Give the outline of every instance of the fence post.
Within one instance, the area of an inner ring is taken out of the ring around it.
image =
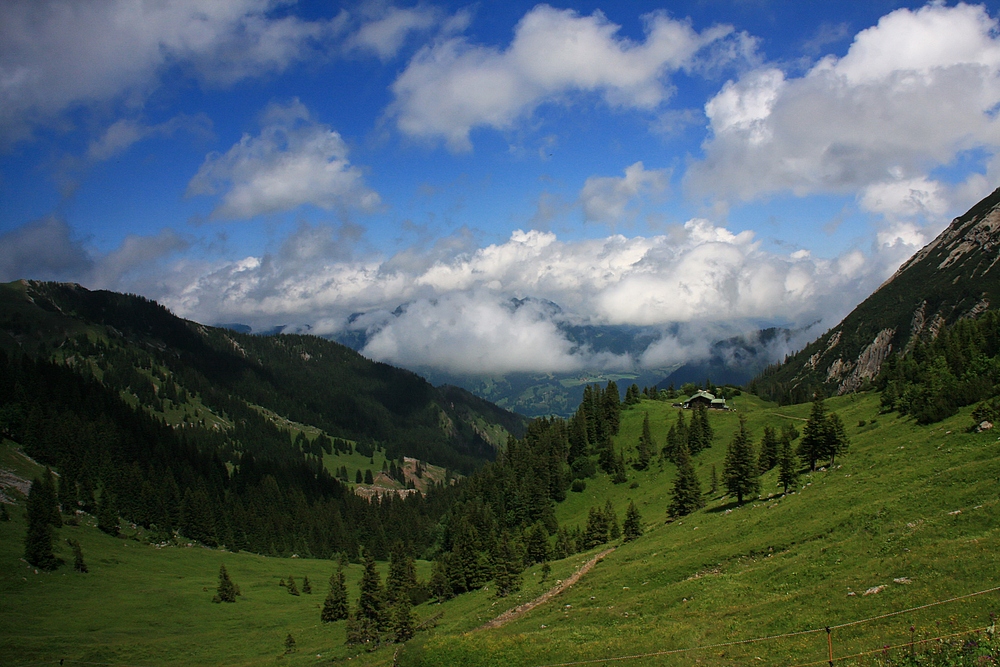
[[[828,626],[825,627],[828,639],[828,646],[829,666],[833,667],[834,661],[833,657],[832,634],[831,628]]]

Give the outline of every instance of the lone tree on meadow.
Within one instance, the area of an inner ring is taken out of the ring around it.
[[[675,453],[677,472],[674,482],[671,502],[668,508],[668,515],[672,518],[678,518],[691,513],[704,506],[701,488],[699,480],[686,445],[681,443]]]
[[[759,493],[759,473],[758,464],[750,434],[746,426],[746,419],[744,415],[740,415],[739,422],[739,428],[729,445],[726,456],[723,474],[723,480],[728,492],[737,496],[737,502],[741,505],[745,496]]]
[[[224,564],[220,566],[218,587],[217,592],[212,601],[216,603],[220,603],[224,602],[233,603],[236,601],[236,597],[238,593],[236,587],[230,578]]]
[[[637,448],[637,460],[634,466],[637,470],[646,470],[651,460],[654,448],[650,427],[649,414],[646,412],[643,419],[642,431]]]

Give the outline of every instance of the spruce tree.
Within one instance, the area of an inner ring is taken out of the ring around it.
[[[357,617],[370,620],[379,631],[386,629],[387,623],[385,612],[385,592],[371,552],[366,550],[364,557],[364,568],[359,586],[360,592],[357,607]]]
[[[417,585],[415,566],[413,560],[406,551],[405,546],[402,541],[396,540],[390,552],[390,560],[386,583],[386,599],[389,604],[393,604],[402,597],[409,597],[411,592]]]
[[[355,479],[355,483],[358,484],[362,484],[364,481],[363,474],[360,468],[356,471]]]
[[[25,541],[25,558],[29,564],[45,570],[55,569],[60,564],[53,552],[53,544],[51,520],[51,505],[41,479],[35,478],[30,488],[27,503],[27,531]]]
[[[835,413],[830,413],[827,418],[826,443],[825,453],[829,455],[830,459],[830,466],[834,465],[836,456],[847,452],[849,448],[849,440],[844,426],[839,416]]]
[[[348,606],[348,594],[346,586],[346,578],[343,571],[343,564],[338,564],[337,570],[330,576],[330,587],[321,612],[321,620],[324,624],[348,618],[349,611]]]
[[[428,587],[431,594],[440,601],[451,599],[455,595],[448,580],[446,567],[443,561],[439,559],[434,561]]]
[[[286,654],[294,653],[297,649],[296,648],[296,642],[291,633],[288,633],[284,645]]]
[[[644,416],[642,431],[637,448],[637,461],[634,467],[639,470],[645,470],[648,468],[654,448],[650,428],[649,415],[647,411]]]
[[[779,467],[778,479],[779,483],[783,485],[783,492],[787,494],[789,487],[794,486],[798,480],[798,462],[793,451],[790,440],[786,434],[781,437],[778,454],[778,469]]]
[[[552,555],[553,559],[560,560],[569,556],[575,553],[575,548],[567,530],[561,525],[557,532],[555,544]]]
[[[739,421],[739,429],[731,441],[726,455],[724,473],[723,471],[724,482],[728,492],[736,495],[738,504],[742,504],[744,496],[755,494],[759,491],[759,469],[750,434],[746,426],[746,418],[741,413]]]
[[[759,469],[762,474],[772,469],[777,464],[778,458],[778,448],[779,442],[775,430],[772,426],[768,425],[764,429],[763,435],[760,442],[759,459]]]
[[[798,448],[798,453],[804,462],[808,464],[811,470],[815,470],[817,461],[826,455],[829,423],[826,417],[826,410],[823,397],[817,393],[814,397],[810,414],[804,429],[803,436]]]
[[[286,584],[287,590],[290,594],[295,596],[299,596],[300,594],[299,590],[293,577],[289,576]]]
[[[592,506],[589,511],[585,532],[583,538],[583,549],[590,549],[605,543],[608,541],[608,524],[603,512],[599,508]]]
[[[219,581],[216,594],[213,598],[213,602],[218,603],[225,602],[232,603],[236,601],[237,590],[230,578],[224,564],[221,565],[218,577]]]
[[[626,511],[625,520],[622,528],[624,541],[627,542],[636,539],[642,535],[641,517],[634,501],[630,501],[629,505]]]
[[[494,593],[496,597],[504,597],[519,590],[521,582],[520,575],[521,570],[520,561],[516,553],[510,533],[505,530],[496,544],[493,555]]]
[[[686,446],[682,444],[677,451],[676,458],[677,471],[673,486],[671,502],[668,508],[668,515],[673,518],[682,517],[703,507],[704,503],[699,480]]]
[[[69,543],[73,549],[74,557],[74,570],[81,573],[88,573],[89,569],[84,560],[81,546],[79,541],[71,540]]]
[[[548,532],[542,522],[538,521],[530,527],[525,536],[526,548],[526,561],[528,565],[547,561],[551,557]]]
[[[713,463],[711,467],[710,480],[710,493],[715,494],[718,490],[718,477],[716,467]]]
[[[610,540],[615,540],[621,537],[621,531],[616,512],[610,499],[608,499],[605,504],[604,513],[605,519],[608,525],[608,535]]]
[[[404,595],[397,600],[392,607],[391,612],[391,630],[395,643],[404,643],[413,637],[415,633],[416,623],[416,619],[412,610],[412,604],[408,596]]]
[[[302,592],[306,594],[312,594],[311,585],[309,581],[308,576],[304,576],[303,581],[302,588]]]

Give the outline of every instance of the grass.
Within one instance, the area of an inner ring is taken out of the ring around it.
[[[877,394],[828,400],[848,428],[853,448],[832,468],[805,475],[793,493],[781,495],[774,470],[763,476],[761,497],[739,507],[721,493],[707,497],[707,508],[667,525],[665,521],[674,466],[655,463],[645,472],[629,469],[629,482],[613,486],[602,474],[556,508],[561,523],[583,525],[589,507],[611,499],[622,521],[629,498],[640,506],[646,534],[616,550],[567,592],[498,630],[469,632],[507,609],[532,599],[571,573],[593,554],[579,554],[551,564],[552,572],[544,582],[539,565],[524,572],[521,592],[499,601],[488,588],[439,604],[423,604],[414,609],[421,620],[443,613],[433,630],[422,632],[395,656],[400,665],[539,665],[686,649],[806,630],[819,631],[778,640],[621,661],[622,665],[788,665],[827,660],[825,628],[1000,586],[1000,443],[994,433],[971,434],[969,411],[927,428],[895,415],[879,415]],[[81,576],[65,565],[53,573],[35,573],[20,559],[24,532],[23,507],[11,509],[13,520],[0,526],[0,664],[19,665],[62,658],[119,665],[262,664],[393,664],[394,647],[369,653],[345,645],[344,623],[319,624],[319,611],[334,564],[330,561],[268,558],[195,547],[158,548],[101,534],[88,523],[60,528],[59,556],[72,563],[66,538],[79,539],[91,572]],[[910,641],[910,625],[917,640],[989,624],[989,613],[1000,611],[1000,593],[993,593],[834,630],[831,636],[837,657]],[[624,413],[618,445],[633,455],[644,412],[649,412],[654,439],[661,445],[677,411],[666,404],[646,401]],[[757,442],[765,425],[808,417],[809,405],[777,407],[744,395],[736,399]],[[737,425],[736,413],[712,413],[715,444],[695,458],[705,491],[713,463],[721,477],[725,447]],[[234,605],[210,603],[222,562],[244,594]],[[312,580],[314,594],[293,597],[276,583],[289,575]],[[361,566],[352,564],[347,572],[350,595],[356,598]],[[283,656],[286,634],[293,634],[299,651]],[[31,466],[0,448],[0,462]],[[420,577],[429,577],[429,564],[420,562]]]

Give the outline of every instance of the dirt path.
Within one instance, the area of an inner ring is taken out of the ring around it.
[[[500,627],[522,616],[536,607],[546,602],[550,599],[561,593],[574,584],[604,557],[614,551],[616,547],[611,547],[595,555],[568,578],[533,600],[520,605],[501,614],[492,620],[473,630],[472,632]]]
[[[788,415],[777,413],[772,413],[776,416],[777,416],[789,419],[803,421],[808,421],[808,419],[806,418],[796,417]]]

